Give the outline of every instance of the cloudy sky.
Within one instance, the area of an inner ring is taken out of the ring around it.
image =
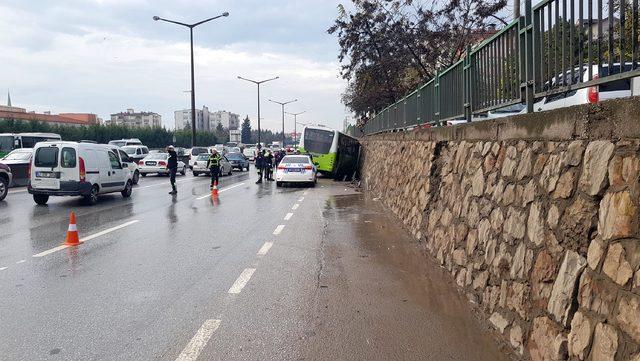
[[[256,86],[236,79],[238,75],[260,79],[280,76],[279,80],[264,85],[262,91],[263,128],[281,129],[281,107],[266,100],[300,99],[287,107],[290,112],[308,111],[298,119],[341,128],[346,112],[339,98],[346,84],[338,77],[339,65],[336,58],[338,48],[336,39],[325,32],[337,15],[337,4],[347,0],[210,0],[206,1],[186,0],[0,0],[0,88],[4,94],[9,88],[14,105],[37,111],[96,113],[105,120],[110,114],[130,108],[161,113],[165,126],[173,128],[173,111],[190,107],[189,93],[183,91],[190,89],[188,28],[151,20],[154,15],[183,22],[192,23],[228,11],[231,15],[200,26],[195,30],[196,88],[196,107],[206,105],[211,110],[226,110],[249,116],[256,128]],[[288,116],[287,131],[293,130],[293,122]]]

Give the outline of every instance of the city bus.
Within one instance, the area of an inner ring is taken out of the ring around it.
[[[0,133],[0,158],[4,157],[8,153],[15,149],[24,148],[33,148],[36,143],[46,141],[60,141],[62,137],[58,134],[50,133]]]
[[[322,126],[306,126],[303,130],[299,145],[300,152],[312,155],[314,163],[321,174],[332,177],[337,180],[351,177],[357,165],[360,145],[357,139],[339,131]]]

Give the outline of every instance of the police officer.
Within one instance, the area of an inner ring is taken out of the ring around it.
[[[211,184],[210,188],[213,189],[214,185],[218,183],[220,171],[220,167],[221,157],[218,153],[216,149],[214,148],[208,159],[207,163],[207,167],[210,171],[211,180]]]
[[[265,162],[267,171],[266,172],[266,176],[268,181],[273,181],[273,175],[274,157],[272,152],[267,150],[267,154],[265,156]]]
[[[265,169],[265,161],[264,150],[258,149],[255,159],[255,165],[258,171],[259,178],[256,182],[256,184],[258,184],[262,183],[263,173],[264,175]]]
[[[175,151],[174,147],[171,145],[167,147],[167,151],[169,155],[167,166],[168,171],[169,170],[170,180],[172,191],[168,193],[172,195],[177,194],[176,181],[176,177],[178,162],[177,154]]]

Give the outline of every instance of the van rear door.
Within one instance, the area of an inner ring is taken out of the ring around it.
[[[60,149],[57,144],[52,144],[50,145],[37,147],[33,160],[33,164],[31,180],[31,185],[33,189],[60,190],[60,176],[59,157]]]
[[[60,151],[60,159],[59,163],[60,167],[60,180],[63,182],[80,182],[79,167],[78,154],[77,150],[73,147],[67,146],[63,146]]]

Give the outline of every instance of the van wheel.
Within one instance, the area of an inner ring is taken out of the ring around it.
[[[39,205],[46,205],[48,201],[49,197],[48,195],[38,194],[34,194],[33,197],[34,201]]]
[[[135,171],[133,178],[133,185],[138,184],[140,176],[139,172],[137,171]]]
[[[93,186],[91,190],[89,195],[84,196],[84,198],[85,202],[89,205],[93,205],[97,204],[99,190],[97,186]]]
[[[184,176],[186,175],[186,167],[187,166],[183,167],[182,172],[181,170],[181,175]]]
[[[131,181],[127,181],[127,183],[124,189],[124,190],[121,191],[121,193],[124,198],[128,198],[131,196],[132,192],[132,183]]]

